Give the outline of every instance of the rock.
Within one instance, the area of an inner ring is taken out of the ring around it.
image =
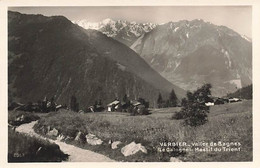
[[[48,136],[52,136],[57,137],[58,135],[58,130],[54,128],[47,133]]]
[[[84,114],[84,111],[83,110],[79,110],[79,112],[77,113]]]
[[[175,157],[171,157],[170,160],[170,162],[183,162],[181,160]]]
[[[117,149],[118,147],[117,146],[122,143],[120,141],[116,141],[112,143],[111,146],[112,149]]]
[[[73,137],[68,136],[66,137],[65,137],[64,141],[69,141],[73,140]]]
[[[15,120],[16,121],[22,121],[20,122],[24,121],[25,117],[24,115],[20,115],[22,116],[18,116]]]
[[[57,138],[57,140],[61,141],[65,139],[65,136],[63,134],[59,134]]]
[[[139,143],[140,144],[136,144],[135,142],[133,142],[127,145],[121,149],[121,153],[125,156],[129,156],[134,154],[138,152],[138,151],[142,151],[142,152],[147,154],[147,152],[146,148]]]
[[[17,126],[10,125],[8,122],[8,128],[9,128],[14,131],[15,131],[16,127]]]
[[[81,131],[79,131],[76,136],[74,140],[80,142],[85,142],[86,140],[86,139],[84,135]]]
[[[36,150],[36,155],[37,155],[42,151],[42,147],[39,147],[37,151]]]
[[[51,128],[49,125],[47,128],[47,132],[50,132]]]
[[[88,144],[93,145],[100,145],[104,142],[102,140],[98,138],[93,134],[87,134],[86,136],[86,140]]]

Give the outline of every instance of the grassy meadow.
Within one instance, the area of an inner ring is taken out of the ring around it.
[[[172,154],[156,152],[161,142],[185,142],[189,143],[196,142],[237,142],[241,143],[241,151],[233,152],[198,152],[190,151],[178,156],[182,161],[252,161],[252,101],[245,101],[241,102],[221,105],[211,107],[207,123],[201,126],[195,127],[183,126],[182,120],[176,120],[172,119],[172,115],[181,109],[179,108],[151,109],[151,115],[141,116],[131,116],[127,113],[113,112],[91,113],[81,114],[69,111],[63,110],[55,113],[51,113],[41,118],[35,128],[37,133],[45,134],[47,127],[56,128],[59,132],[66,136],[75,137],[79,130],[85,134],[91,133],[102,139],[105,143],[100,146],[92,146],[85,144],[77,144],[72,141],[69,142],[84,148],[98,152],[108,156],[113,159],[120,161],[167,161]],[[123,142],[122,145],[126,145],[133,141],[142,143],[148,150],[148,155],[140,153],[133,156],[125,157],[120,153],[120,149],[112,150],[107,143],[110,140]]]

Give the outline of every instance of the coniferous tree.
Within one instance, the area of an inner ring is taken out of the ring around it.
[[[157,101],[157,104],[158,108],[162,108],[163,103],[163,99],[162,98],[161,93],[159,93]]]
[[[78,105],[76,97],[73,95],[72,97],[71,95],[70,107],[72,111],[77,111],[78,106],[77,108]]]
[[[124,99],[122,99],[125,104],[125,108],[129,108],[130,104],[131,104],[129,99],[126,93],[123,98]]]
[[[123,102],[127,102],[128,100],[126,93],[123,98]]]
[[[51,103],[50,109],[51,111],[55,111],[56,107],[55,101],[54,100],[54,96],[53,96],[50,101]]]
[[[99,99],[98,104],[100,107],[102,104],[102,103],[101,99]]]
[[[177,100],[178,100],[176,95],[174,91],[175,90],[172,90],[169,97],[169,101],[168,106],[171,107],[176,107],[177,105]]]

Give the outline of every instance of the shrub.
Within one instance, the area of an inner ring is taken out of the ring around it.
[[[184,124],[187,125],[193,126],[197,126],[205,124],[208,120],[207,115],[208,112],[209,114],[209,106],[208,108],[205,104],[209,99],[210,101],[211,90],[210,92],[211,85],[209,84],[205,84],[194,92],[193,93],[188,91],[187,94],[187,99],[182,99],[182,110],[173,117],[180,118],[184,118]]]
[[[14,126],[18,126],[25,123],[30,123],[31,121],[35,121],[39,119],[40,118],[39,116],[35,114],[30,112],[16,111],[8,111],[8,123]],[[19,118],[21,119],[18,119]]]
[[[140,105],[142,106],[138,107],[137,113],[141,115],[147,115],[148,114],[148,110],[144,105]]]
[[[68,156],[68,155],[63,153],[60,149],[58,145],[51,143],[48,141],[38,139],[34,137],[27,136],[16,132],[9,129],[8,132],[8,162],[60,162],[63,160],[67,160]]]
[[[172,117],[172,119],[180,120],[181,119],[185,119],[186,117],[185,113],[181,111],[180,112],[176,112]]]

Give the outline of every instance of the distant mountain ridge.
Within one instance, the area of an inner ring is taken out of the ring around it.
[[[149,32],[157,26],[157,24],[149,23],[145,23],[129,22],[125,20],[117,20],[115,21],[111,19],[107,18],[100,22],[90,22],[85,19],[73,21],[73,23],[77,24],[85,29],[92,29],[97,30],[101,32],[109,37],[111,37],[119,41],[128,46],[131,46],[136,39],[145,33]]]
[[[211,83],[213,86],[212,90],[214,95],[218,96],[222,96],[237,89],[252,83],[252,45],[251,40],[224,26],[217,26],[209,22],[205,22],[200,19],[190,21],[184,20],[177,22],[171,22],[155,27],[154,29],[138,38],[131,46],[131,48],[145,59],[147,63],[163,76],[174,84],[186,90],[194,90],[205,83]]]
[[[253,97],[253,85],[251,85],[253,84],[249,85],[240,89],[239,89],[233,93],[230,93],[226,96],[229,97],[244,99],[252,99]]]
[[[142,97],[150,101],[152,107],[160,92],[166,97],[173,88],[176,92],[177,96],[181,97],[185,94],[183,90],[173,85],[161,76],[155,71],[141,58],[133,51],[126,46],[111,38],[95,30],[86,30],[70,22],[67,18],[60,16],[46,17],[42,15],[27,15],[9,11],[8,14],[8,96],[9,102],[14,101],[25,103],[29,101],[36,102],[46,96],[50,99],[54,95],[56,102],[69,105],[70,97],[75,94],[82,109],[93,104],[96,100],[101,99],[104,104],[109,103],[116,98],[121,98],[126,94],[132,99]]]

